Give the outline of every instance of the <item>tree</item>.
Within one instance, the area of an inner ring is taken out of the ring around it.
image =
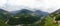
[[[4,21],[0,19],[0,26],[11,26],[7,24],[6,25]]]
[[[55,16],[57,18],[55,19],[56,21],[60,20],[60,14],[59,14]]]
[[[45,26],[52,26],[53,25],[52,20],[53,19],[49,16],[48,15],[45,19]]]
[[[22,13],[24,14],[17,15],[13,17],[12,16],[8,22],[8,24],[13,25],[24,24],[31,24],[39,20],[40,18],[40,17],[36,15],[26,14]]]

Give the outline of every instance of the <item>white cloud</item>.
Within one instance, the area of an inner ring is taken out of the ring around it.
[[[0,0],[0,8],[4,6],[4,4],[8,1],[6,0]]]
[[[44,11],[48,12],[52,12],[58,9],[59,7],[60,9],[60,0],[8,0],[8,3],[7,0],[0,0],[0,7],[2,7],[7,8],[4,10],[11,11],[15,10],[13,11],[18,10],[22,7],[20,6],[25,6],[31,8],[32,11],[34,9],[37,8]]]

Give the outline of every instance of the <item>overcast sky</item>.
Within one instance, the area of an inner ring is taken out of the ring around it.
[[[29,7],[29,10],[36,10],[34,9],[39,10],[41,10],[47,12],[52,12],[60,8],[60,0],[0,0],[0,8],[1,8],[8,11],[14,11],[22,9],[20,8],[24,8],[28,9]]]

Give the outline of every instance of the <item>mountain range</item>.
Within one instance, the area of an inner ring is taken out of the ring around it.
[[[23,13],[24,14],[35,14],[41,17],[39,18],[42,19],[40,18],[46,16],[50,13],[39,10],[32,11],[27,9],[22,9],[17,11],[13,11],[11,12],[1,9],[0,10],[0,19],[4,20],[4,21],[8,20],[11,16],[11,15],[15,16],[13,15],[19,15]],[[60,9],[59,9],[54,12],[52,13],[56,13],[59,12],[60,14]]]
[[[33,13],[40,16],[45,16],[49,14],[50,13],[39,10],[32,11],[27,9],[23,9],[16,11],[11,11],[11,12],[1,9],[0,10],[0,15],[2,13],[3,14],[7,14],[12,15],[24,13],[32,14]],[[57,10],[50,14],[53,14],[59,12],[60,12],[60,9]]]
[[[21,10],[9,12],[12,14],[18,14],[25,13],[32,14],[33,13],[37,15],[42,16],[48,15],[48,12],[46,12],[39,10],[32,11],[27,9],[21,9]]]
[[[5,17],[10,17],[12,15],[18,15],[23,13],[27,14],[25,13],[30,14],[35,14],[41,17],[45,16],[49,14],[50,13],[39,10],[31,11],[32,10],[23,9],[16,11],[9,12],[2,9],[0,9],[0,16],[2,12],[2,15],[7,16]],[[10,16],[8,16],[8,15],[9,15]]]

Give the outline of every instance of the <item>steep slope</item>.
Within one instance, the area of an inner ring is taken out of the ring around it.
[[[6,21],[10,16],[9,12],[2,9],[0,9],[0,20]]]
[[[50,14],[51,17],[53,17],[59,14],[60,14],[60,9],[59,9],[55,11]]]
[[[50,14],[53,14],[58,13],[56,14],[60,13],[60,9],[57,10]]]

